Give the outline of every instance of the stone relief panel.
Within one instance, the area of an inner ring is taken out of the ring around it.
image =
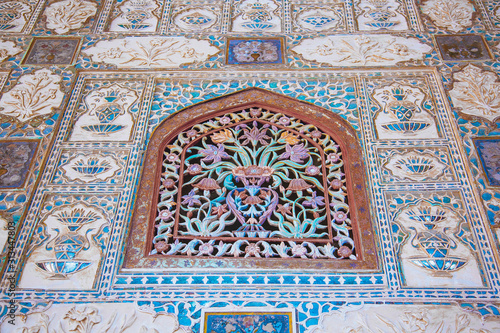
[[[318,325],[313,325],[307,329],[305,333],[332,333],[336,332],[357,333],[385,332],[404,333],[412,332],[441,333],[447,332],[468,333],[492,333],[500,330],[500,320],[496,317],[484,317],[478,313],[467,311],[457,305],[437,304],[433,305],[425,304],[416,304],[412,305],[402,304],[387,304],[379,305],[362,303],[358,305],[348,305],[321,315]]]
[[[356,0],[354,3],[354,7],[356,14],[356,19],[359,31],[404,31],[409,29],[407,18],[408,14],[404,2],[396,0]]]
[[[90,56],[94,62],[102,62],[108,64],[114,65],[119,68],[178,68],[182,65],[208,60],[209,57],[220,52],[219,48],[215,47],[209,42],[205,40],[191,39],[183,37],[128,37],[111,40],[102,40],[98,42],[93,46],[82,51]]]
[[[493,123],[500,115],[500,82],[497,74],[488,70],[484,70],[476,65],[469,64],[453,75],[453,89],[448,92],[455,108],[459,108],[460,112],[466,116],[470,116],[485,119]]]
[[[184,2],[180,1],[173,4],[172,9],[171,19],[169,27],[169,31],[190,32],[201,32],[205,33],[210,32],[218,32],[221,30],[223,6],[223,1],[197,2],[190,2],[189,5]]]
[[[232,24],[232,32],[282,32],[282,21],[281,17],[282,7],[281,3],[274,0],[236,0],[233,5]]]
[[[441,147],[424,147],[418,148],[379,149],[378,153],[382,182],[387,184],[394,183],[409,183],[418,182],[422,183],[455,181],[456,179],[448,149]]]
[[[28,74],[22,75],[15,86],[3,94],[0,100],[1,105],[0,115],[8,116],[14,120],[22,123],[38,117],[42,118],[51,114],[55,108],[59,107],[63,99],[64,95],[60,84],[63,78],[59,75],[54,73],[47,69],[41,69]]]
[[[69,333],[73,332],[82,333],[112,332],[119,333],[191,333],[190,328],[180,325],[176,315],[164,312],[155,312],[153,307],[124,302],[112,303],[60,304],[39,305],[24,315],[20,314],[14,318],[15,325],[10,325],[7,319],[0,324],[0,331],[5,332],[48,332]]]
[[[4,61],[6,61],[10,58],[24,51],[24,49],[18,46],[15,42],[7,40],[1,39],[0,40],[0,63]]]
[[[92,289],[98,274],[101,261],[108,242],[111,221],[115,198],[111,197],[71,196],[54,196],[46,199],[26,255],[26,261],[19,284],[19,288],[38,289]]]
[[[301,4],[292,4],[293,28],[294,31],[307,33],[314,32],[323,32],[346,31],[346,24],[345,19],[346,13],[345,4],[340,1],[332,3],[321,3],[313,5],[308,5],[307,3]]]
[[[469,218],[458,192],[437,192],[433,194],[415,193],[395,193],[386,194],[392,217],[392,231],[396,254],[399,259],[404,286],[413,287],[435,287],[439,286],[454,287],[482,287],[483,283],[478,260],[475,254],[477,247],[469,222]]]
[[[463,31],[472,26],[474,14],[476,10],[473,4],[468,0],[425,0],[420,6],[422,13],[429,17],[433,24],[437,27],[454,33]]]
[[[432,50],[432,47],[413,38],[406,38],[393,36],[384,34],[378,35],[357,35],[320,37],[304,39],[296,46],[291,50],[299,54],[305,59],[327,64],[333,66],[393,66],[399,63],[414,60],[423,60],[426,54]]]
[[[129,141],[133,132],[136,120],[135,120],[143,87],[143,82],[134,83],[114,83],[110,85],[97,86],[88,92],[84,92],[83,103],[80,104],[71,134],[68,141],[92,141],[96,142],[109,141]]]
[[[97,14],[99,3],[94,1],[80,0],[62,0],[56,1],[49,2],[43,14],[45,21],[45,27],[50,30],[55,32],[57,34],[66,34],[80,29],[93,17]]]
[[[124,180],[124,168],[126,167],[128,159],[128,151],[116,149],[112,151],[102,151],[91,150],[87,151],[77,150],[79,151],[66,150],[61,153],[59,162],[59,166],[52,180],[53,183],[58,184],[122,184]]]
[[[378,104],[379,108],[375,113],[373,118],[378,139],[398,139],[439,138],[435,117],[432,112],[433,107],[431,102],[422,89],[416,86],[407,85],[396,82],[392,84],[373,89],[372,98]]]

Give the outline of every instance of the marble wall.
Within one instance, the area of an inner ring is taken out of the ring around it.
[[[500,62],[500,5],[494,0],[189,0],[28,0],[0,2],[0,247],[2,251],[1,332],[293,332],[496,332],[500,330],[498,249],[500,236]],[[371,227],[360,232],[373,233],[376,245],[364,250],[377,256],[376,269],[345,268],[339,269],[259,269],[232,267],[201,269],[187,258],[183,267],[171,267],[160,258],[154,267],[130,268],[125,265],[128,239],[147,147],[156,129],[186,108],[229,95],[255,87],[327,110],[349,124],[362,151],[365,181],[358,186],[367,192]]]

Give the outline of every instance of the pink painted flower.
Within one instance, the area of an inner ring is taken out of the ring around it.
[[[303,163],[303,159],[305,159],[309,157],[308,150],[305,148],[303,142],[302,144],[290,146],[288,143],[285,148],[286,151],[282,154],[280,155],[279,159],[285,159],[289,158],[291,161],[299,163]]]
[[[194,175],[198,174],[202,172],[202,168],[201,165],[197,164],[191,164],[187,169],[187,170],[190,175]]]
[[[317,167],[313,165],[306,167],[305,171],[307,175],[313,176],[318,174],[320,173],[320,169]]]
[[[171,153],[169,154],[167,154],[165,158],[167,161],[172,163],[173,162],[177,161],[179,159],[178,155]]]
[[[286,117],[287,116],[282,116],[278,121],[281,125],[286,126],[290,124],[290,118]]]
[[[318,130],[313,130],[315,131],[311,132],[311,137],[314,138],[319,139],[322,135],[323,133]]]
[[[334,213],[334,218],[336,222],[342,222],[347,219],[347,214],[345,212],[341,211],[338,211]]]
[[[172,217],[172,213],[171,212],[167,210],[162,210],[164,211],[161,211],[159,215],[160,219],[165,220],[170,219]]]
[[[173,188],[175,185],[175,181],[172,179],[168,178],[163,180],[162,185],[167,189]]]
[[[198,132],[196,130],[192,129],[190,131],[189,129],[186,133],[186,135],[190,138],[194,137],[196,136]]]
[[[292,248],[292,253],[294,256],[295,257],[300,257],[304,256],[307,252],[307,248],[300,244],[295,244]]]
[[[205,243],[200,245],[198,250],[201,255],[210,255],[213,251],[214,248],[213,247],[210,243]]]
[[[229,117],[225,116],[221,118],[220,118],[219,122],[223,125],[226,125],[230,123],[231,121],[231,119]]]
[[[334,153],[331,153],[327,155],[327,158],[328,162],[333,163],[335,163],[339,161],[339,159],[340,159],[338,154]]]
[[[213,161],[213,163],[215,163],[219,162],[223,159],[227,159],[231,157],[224,151],[224,147],[220,142],[217,146],[217,147],[213,145],[208,145],[208,149],[203,149],[199,152],[204,156],[205,156],[202,160],[202,161],[207,162]]]

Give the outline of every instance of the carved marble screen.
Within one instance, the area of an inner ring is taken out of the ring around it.
[[[376,268],[360,145],[353,129],[340,117],[316,107],[268,92],[253,89],[186,109],[170,118],[156,130],[149,145],[135,211],[125,264],[128,269],[134,267],[265,268]],[[359,230],[365,230],[364,240]]]

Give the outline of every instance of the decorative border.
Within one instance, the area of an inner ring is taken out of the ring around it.
[[[261,107],[293,116],[299,119],[307,118],[307,122],[312,124],[329,134],[341,147],[343,154],[352,224],[356,244],[358,260],[354,261],[333,260],[329,261],[308,260],[307,263],[299,261],[289,261],[282,267],[283,259],[229,259],[219,258],[220,268],[231,268],[274,269],[281,268],[306,270],[311,269],[338,269],[373,270],[378,268],[370,212],[366,207],[370,207],[366,191],[365,170],[360,147],[355,130],[344,120],[332,112],[274,93],[259,89],[248,89],[227,96],[193,106],[175,114],[159,125],[150,139],[145,159],[143,173],[138,189],[124,261],[123,268],[127,269],[168,267],[169,270],[186,266],[180,264],[187,260],[193,262],[204,258],[173,258],[159,255],[149,256],[149,249],[156,212],[157,193],[160,186],[160,175],[162,168],[163,147],[178,133],[218,115],[243,109],[249,107]]]

